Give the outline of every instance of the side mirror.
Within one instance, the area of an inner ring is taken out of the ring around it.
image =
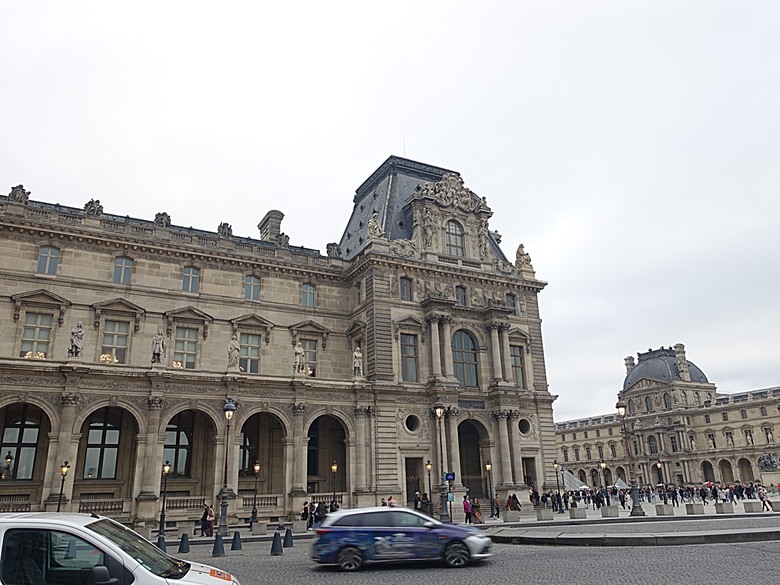
[[[111,577],[108,569],[106,566],[98,565],[91,569],[87,579],[87,585],[117,585],[118,581],[117,577]]]
[[[431,521],[427,521],[423,523],[423,526],[430,529],[433,528],[437,527],[439,525],[436,523]]]

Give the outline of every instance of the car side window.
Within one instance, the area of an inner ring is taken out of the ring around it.
[[[392,526],[397,527],[409,528],[412,527],[422,527],[425,520],[414,514],[402,511],[396,511],[392,513],[393,520]]]
[[[379,512],[373,512],[363,515],[362,522],[362,526],[367,527],[392,527],[392,512],[381,511]]]

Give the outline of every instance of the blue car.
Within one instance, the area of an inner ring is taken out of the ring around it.
[[[312,556],[318,563],[338,565],[343,571],[357,571],[364,563],[375,562],[428,560],[443,560],[449,567],[462,567],[473,561],[483,560],[491,556],[492,539],[474,527],[442,523],[418,512],[402,508],[377,507],[369,508],[341,510],[327,515],[316,532],[316,538],[312,546]]]

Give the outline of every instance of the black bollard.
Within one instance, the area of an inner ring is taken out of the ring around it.
[[[280,534],[277,530],[274,534],[272,544],[271,551],[271,555],[275,556],[284,554],[283,553],[282,543]]]
[[[165,538],[163,534],[159,534],[157,540],[156,545],[161,551],[166,552],[167,552],[166,547]]]
[[[221,534],[217,533],[215,537],[214,546],[213,545],[212,555],[213,557],[220,556],[225,556],[225,551]]]
[[[231,550],[242,550],[242,546],[241,542],[240,533],[237,529],[234,533],[231,546]]]
[[[179,543],[178,553],[189,553],[190,551],[188,535],[185,531],[181,536],[180,545]]]
[[[284,540],[283,542],[283,546],[284,548],[293,547],[293,536],[291,528],[288,527],[285,532]]]

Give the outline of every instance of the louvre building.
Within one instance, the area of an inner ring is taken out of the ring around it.
[[[144,530],[156,524],[164,485],[169,527],[199,519],[204,501],[219,507],[222,494],[228,495],[230,525],[249,519],[257,486],[258,517],[288,519],[308,500],[338,500],[348,507],[373,505],[388,496],[408,504],[416,491],[437,493],[442,472],[455,473],[452,489],[456,503],[464,493],[484,497],[492,487],[502,495],[554,483],[555,433],[546,376],[538,298],[543,287],[521,245],[511,260],[500,250],[501,235],[491,229],[488,202],[467,188],[458,173],[392,156],[355,191],[353,211],[339,242],[327,245],[327,254],[295,244],[306,235],[282,232],[283,213],[272,209],[260,220],[255,238],[234,235],[227,218],[212,231],[181,227],[162,209],[151,219],[131,219],[109,201],[90,200],[80,209],[34,200],[21,184],[0,199],[0,421],[3,426],[0,510],[92,510]]]

